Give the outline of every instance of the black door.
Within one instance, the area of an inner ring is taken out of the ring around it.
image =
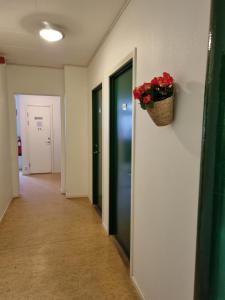
[[[101,214],[102,210],[102,84],[92,91],[92,112],[93,144],[93,199],[93,203]]]
[[[110,109],[110,233],[114,235],[128,257],[130,256],[130,225],[131,203],[131,154],[132,132],[132,60],[117,72],[111,76],[110,85],[111,90]]]

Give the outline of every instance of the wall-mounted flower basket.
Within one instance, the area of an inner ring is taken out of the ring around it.
[[[155,102],[153,107],[147,109],[148,113],[151,117],[154,122],[157,126],[164,126],[172,123],[173,119],[173,100],[174,102],[173,96],[172,96],[157,102]]]
[[[164,72],[162,76],[153,78],[150,82],[145,83],[140,86],[135,88],[133,92],[134,98],[140,101],[141,108],[147,111],[154,123],[158,126],[164,126],[172,123],[173,119],[174,90],[174,81],[172,77],[171,77],[169,73]]]

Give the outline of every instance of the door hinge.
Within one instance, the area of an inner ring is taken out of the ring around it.
[[[29,164],[29,168],[31,168],[31,163],[29,162],[28,166]]]

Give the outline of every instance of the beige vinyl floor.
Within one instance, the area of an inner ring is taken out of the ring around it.
[[[32,176],[21,176],[21,198],[13,200],[3,220],[0,224],[0,300],[61,300],[78,299],[108,300],[112,299],[125,300],[139,299],[129,277],[128,271],[120,257],[112,241],[103,230],[100,219],[88,199],[66,199],[59,191],[59,175],[34,175]]]

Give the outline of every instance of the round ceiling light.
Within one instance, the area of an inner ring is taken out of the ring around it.
[[[52,42],[56,42],[61,40],[65,37],[64,36],[61,30],[56,27],[57,26],[51,25],[51,24],[47,22],[43,22],[43,28],[40,29],[39,33],[41,37],[47,41]]]

